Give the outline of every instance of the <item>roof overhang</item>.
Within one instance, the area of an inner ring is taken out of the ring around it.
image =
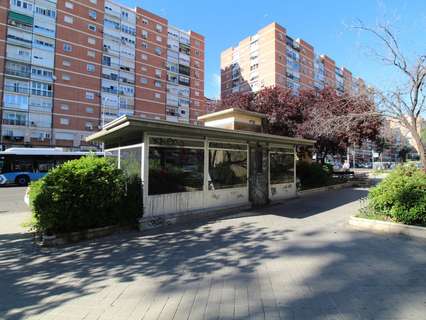
[[[266,118],[266,115],[261,113],[250,111],[244,110],[237,108],[230,108],[211,113],[206,114],[198,117],[197,119],[200,120],[204,121],[226,116],[239,115],[246,115],[253,116],[261,118]]]
[[[139,139],[139,144],[142,140],[144,133],[178,137],[205,138],[224,139],[257,142],[264,142],[280,144],[305,145],[308,146],[314,145],[315,141],[306,139],[288,137],[254,132],[250,131],[233,130],[211,127],[206,127],[189,124],[178,123],[161,120],[148,119],[138,118],[130,116],[123,116],[108,123],[99,131],[87,137],[85,141],[96,141],[103,142],[109,145],[117,144],[118,145],[127,145]]]

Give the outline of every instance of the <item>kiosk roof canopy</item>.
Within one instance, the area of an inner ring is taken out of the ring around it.
[[[305,139],[288,137],[248,131],[234,130],[212,127],[207,127],[183,123],[178,123],[161,120],[147,119],[124,115],[106,124],[100,131],[93,134],[86,138],[87,141],[98,141],[103,142],[107,145],[126,145],[139,143],[143,142],[143,137],[145,133],[171,136],[179,136],[183,137],[224,139],[245,141],[300,145],[313,145],[316,141]]]

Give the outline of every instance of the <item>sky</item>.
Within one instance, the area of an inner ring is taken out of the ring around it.
[[[402,79],[390,66],[385,66],[371,53],[371,49],[381,48],[378,42],[366,33],[357,31],[351,27],[359,20],[370,27],[382,23],[387,23],[391,25],[409,58],[421,54],[426,54],[426,0],[325,0],[321,1],[311,0],[265,0],[261,1],[249,0],[145,0],[141,1],[123,0],[115,0],[120,3],[132,7],[138,6],[168,19],[169,24],[185,30],[193,30],[205,36],[206,47],[205,58],[205,96],[216,99],[220,94],[220,53],[225,49],[236,45],[240,40],[255,33],[269,23],[276,22],[286,28],[288,35],[294,38],[301,38],[314,46],[317,54],[326,54],[335,60],[337,66],[343,66],[352,71],[353,75],[361,77],[369,84],[384,89],[389,88]]]

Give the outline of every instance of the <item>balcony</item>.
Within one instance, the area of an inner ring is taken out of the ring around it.
[[[20,70],[9,68],[6,67],[5,70],[6,75],[10,75],[25,78],[29,78],[30,76],[30,72],[29,70],[27,71]]]
[[[24,126],[28,126],[27,125],[28,122],[26,120],[16,119],[3,119],[2,123],[6,125]]]
[[[29,88],[25,88],[17,86],[11,85],[5,85],[4,87],[5,91],[10,92],[25,94],[29,94]]]

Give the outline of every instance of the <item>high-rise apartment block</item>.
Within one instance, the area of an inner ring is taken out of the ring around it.
[[[337,67],[335,61],[325,55],[318,55],[310,44],[300,39],[294,39],[287,35],[286,29],[276,23],[272,23],[260,30],[254,35],[246,38],[239,42],[238,46],[226,49],[221,55],[221,98],[236,92],[242,92],[257,91],[264,87],[277,86],[290,88],[296,93],[303,89],[310,89],[314,88],[321,89],[327,86],[331,86],[341,93],[346,92],[356,94],[365,91],[365,84],[362,79],[353,77],[351,72],[345,68]]]
[[[204,113],[204,37],[192,31],[183,31],[169,25],[167,20],[141,8],[131,9],[110,1],[100,0],[11,0],[0,2],[0,102],[1,132],[0,144],[4,147],[19,145],[36,146],[58,146],[76,149],[89,147],[83,139],[104,124],[123,114],[182,122],[195,122],[198,116]]]

